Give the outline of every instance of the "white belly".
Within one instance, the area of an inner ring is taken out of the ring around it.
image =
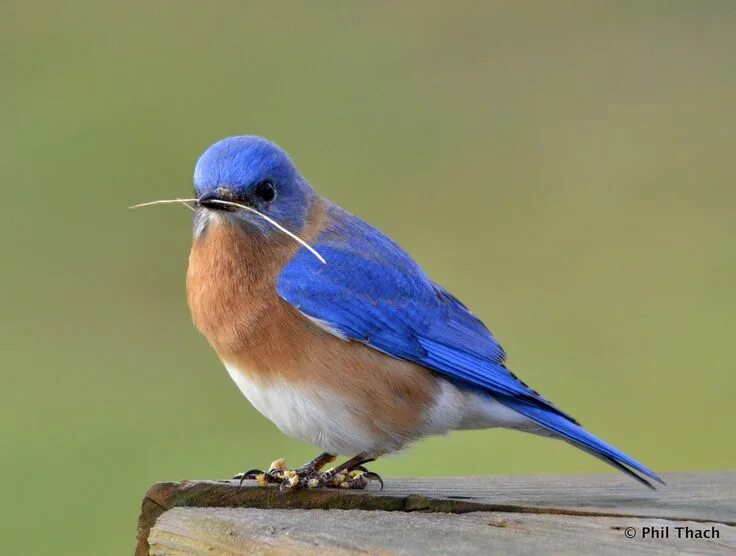
[[[421,435],[445,434],[453,430],[483,429],[500,427],[505,428],[511,428],[536,433],[540,433],[540,428],[530,420],[517,412],[505,406],[490,396],[459,388],[448,381],[439,378],[440,384],[439,392],[432,405],[425,414],[425,423]]]
[[[407,443],[426,435],[445,434],[453,430],[501,427],[518,429],[539,434],[541,429],[528,419],[489,396],[460,389],[447,381],[440,379],[438,395],[429,407],[425,407],[420,428],[408,436],[399,437],[389,434],[376,435],[375,429],[367,426],[373,420],[373,425],[380,424],[380,415],[370,416],[370,409],[355,402],[351,402],[328,388],[312,389],[284,381],[267,384],[250,379],[248,373],[229,363],[224,362],[229,374],[244,395],[257,410],[272,422],[286,435],[312,444],[331,454],[353,456],[366,451],[387,453],[400,449]]]
[[[260,382],[249,379],[247,373],[226,362],[225,366],[233,380],[244,395],[257,410],[276,425],[285,434],[293,438],[308,442],[331,454],[353,456],[364,451],[380,450],[379,442],[370,430],[357,415],[366,415],[365,408],[346,402],[344,398],[327,389],[323,388],[319,391],[284,382],[266,385]]]

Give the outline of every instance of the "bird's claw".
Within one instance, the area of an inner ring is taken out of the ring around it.
[[[379,482],[382,491],[384,487],[383,479],[377,474],[368,471],[361,466],[348,472],[344,471],[337,472],[332,469],[320,474],[303,478],[298,485],[299,488],[318,488],[322,487],[348,489],[364,489],[373,481]]]
[[[369,471],[361,465],[349,470],[338,470],[333,468],[321,473],[313,466],[309,464],[293,471],[287,467],[283,459],[278,459],[273,462],[267,471],[256,469],[234,475],[233,480],[239,480],[241,487],[245,480],[256,480],[261,487],[271,484],[278,484],[283,491],[318,488],[365,489],[373,481],[377,481],[383,491],[384,485],[382,478],[377,474]]]
[[[273,462],[267,471],[263,471],[258,469],[253,469],[236,475],[231,479],[239,481],[240,487],[245,480],[256,480],[262,486],[270,484],[281,484],[287,476],[295,473],[287,468],[284,460],[281,457]]]
[[[230,479],[233,480],[239,480],[239,484],[242,485],[243,481],[248,480],[258,480],[258,475],[264,475],[263,471],[259,469],[253,469],[248,471],[237,474]]]

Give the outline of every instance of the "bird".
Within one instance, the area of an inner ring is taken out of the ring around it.
[[[211,145],[199,158],[194,168],[193,237],[186,282],[187,295],[193,321],[217,354],[235,384],[252,405],[286,435],[315,445],[322,453],[302,466],[292,470],[279,458],[267,470],[253,469],[233,477],[287,489],[330,487],[360,489],[382,478],[366,469],[364,465],[425,437],[460,430],[507,428],[563,440],[613,466],[650,488],[662,479],[638,461],[587,431],[573,418],[519,379],[507,366],[503,348],[482,321],[445,288],[433,281],[405,250],[384,233],[319,194],[301,174],[288,154],[274,143],[257,135],[227,137]],[[340,455],[348,458],[343,464],[324,469]]]

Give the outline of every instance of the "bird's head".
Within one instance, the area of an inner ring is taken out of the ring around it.
[[[224,139],[209,147],[198,160],[194,173],[194,185],[197,202],[195,218],[195,236],[205,230],[212,217],[225,218],[230,222],[241,224],[246,231],[266,236],[276,232],[272,225],[251,210],[237,208],[234,204],[250,208],[272,219],[297,234],[304,227],[310,202],[316,194],[296,168],[286,152],[273,143],[257,136],[238,136]]]

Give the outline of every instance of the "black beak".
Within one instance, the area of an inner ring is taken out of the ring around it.
[[[232,212],[236,209],[232,207],[215,202],[221,200],[231,200],[222,195],[219,190],[214,190],[203,193],[197,200],[197,205],[208,209]]]

